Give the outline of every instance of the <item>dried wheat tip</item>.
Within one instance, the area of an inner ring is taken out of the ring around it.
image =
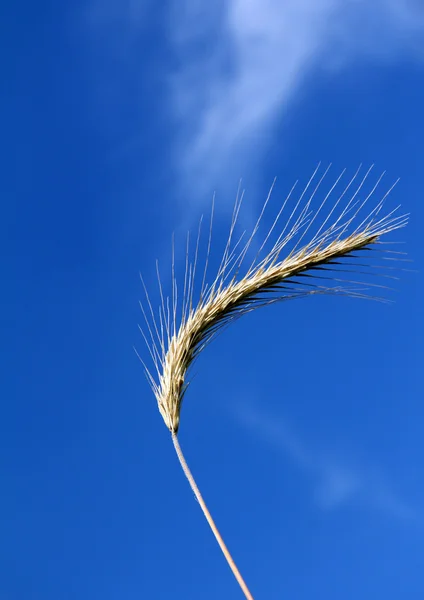
[[[398,207],[388,213],[383,211],[385,200],[395,184],[383,193],[378,193],[379,199],[370,209],[370,199],[376,197],[384,174],[374,180],[371,176],[372,167],[361,175],[361,166],[349,180],[343,171],[331,184],[327,184],[329,167],[322,174],[318,166],[300,194],[296,195],[294,186],[258,242],[258,234],[264,227],[266,209],[270,199],[273,184],[250,235],[237,233],[243,194],[237,194],[227,241],[211,284],[207,284],[208,270],[212,263],[212,239],[213,203],[203,266],[199,268],[201,249],[199,228],[191,261],[190,256],[190,237],[187,238],[184,276],[181,281],[182,293],[177,283],[173,244],[171,287],[169,295],[165,296],[157,265],[160,305],[156,315],[145,285],[146,304],[141,306],[146,326],[141,330],[154,365],[153,373],[145,367],[146,373],[158,403],[159,410],[169,430],[174,434],[178,432],[182,401],[188,385],[186,372],[208,343],[226,326],[243,315],[260,307],[283,300],[317,294],[332,294],[385,300],[370,289],[390,289],[374,281],[376,276],[395,280],[396,261],[401,260],[402,252],[388,250],[381,237],[406,225],[408,216],[398,214]]]

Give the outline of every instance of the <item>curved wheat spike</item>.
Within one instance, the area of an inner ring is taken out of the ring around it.
[[[182,401],[188,385],[187,374],[189,368],[205,347],[222,329],[245,314],[263,306],[280,301],[315,294],[332,294],[384,300],[384,297],[370,295],[369,288],[385,289],[383,285],[368,281],[364,283],[348,277],[349,272],[395,279],[394,275],[386,272],[396,268],[372,263],[373,253],[363,252],[382,248],[381,237],[407,225],[407,215],[397,215],[397,208],[382,216],[384,202],[393,187],[389,188],[373,208],[364,213],[364,209],[376,192],[384,174],[366,191],[372,167],[360,177],[361,166],[337,196],[329,212],[312,236],[311,229],[343,178],[344,170],[329,188],[317,210],[313,212],[310,207],[329,172],[329,166],[320,177],[318,165],[302,191],[272,246],[262,255],[274,231],[278,232],[280,218],[294,191],[294,186],[290,191],[249,266],[242,272],[244,262],[255,242],[275,180],[246,244],[241,246],[244,233],[234,242],[236,227],[244,194],[238,189],[229,234],[215,279],[209,285],[206,281],[212,237],[213,205],[211,215],[206,257],[198,301],[194,302],[196,269],[199,257],[200,225],[198,231],[193,264],[189,259],[189,235],[187,241],[185,264],[184,288],[177,316],[177,285],[174,262],[174,240],[172,244],[172,297],[170,310],[169,299],[165,299],[157,267],[160,297],[160,307],[156,318],[144,283],[148,311],[142,308],[148,331],[143,335],[154,363],[156,376],[145,367],[147,377],[157,400],[159,410],[171,434],[175,449],[185,474],[211,528],[246,598],[253,599],[216,527],[184,458],[177,438]],[[311,241],[299,247],[308,233]],[[394,251],[389,260],[401,260]],[[280,257],[285,248],[290,249],[284,259]],[[363,257],[360,261],[358,252],[362,252]]]

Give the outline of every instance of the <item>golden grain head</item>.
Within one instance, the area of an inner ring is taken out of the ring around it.
[[[360,169],[343,185],[344,172],[329,186],[315,211],[312,206],[328,174],[329,168],[321,176],[318,167],[296,199],[292,188],[265,234],[257,241],[274,183],[248,239],[242,243],[244,233],[235,240],[243,194],[237,194],[228,237],[220,264],[211,284],[207,282],[212,243],[213,204],[204,264],[200,269],[198,264],[200,233],[199,228],[193,259],[189,260],[189,236],[187,240],[185,267],[181,298],[175,274],[174,251],[172,261],[171,294],[165,297],[157,265],[157,273],[161,303],[156,314],[143,281],[146,300],[141,306],[146,326],[141,330],[155,369],[148,369],[143,361],[145,371],[158,403],[159,410],[169,430],[174,433],[178,431],[182,401],[188,385],[187,370],[204,348],[222,329],[241,316],[262,306],[284,300],[318,294],[335,294],[384,300],[370,291],[389,289],[384,285],[369,281],[367,276],[395,279],[393,261],[404,260],[401,252],[391,251],[380,241],[381,237],[406,225],[408,216],[398,214],[398,207],[384,214],[384,203],[394,185],[384,192],[370,210],[370,200],[376,196],[384,174],[371,183],[371,168],[361,176]],[[350,279],[353,272],[366,278],[367,282]],[[198,296],[195,301],[196,279],[200,280]],[[248,258],[255,246],[255,258]]]

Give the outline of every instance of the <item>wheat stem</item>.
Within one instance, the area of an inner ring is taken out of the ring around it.
[[[198,487],[184,457],[183,453],[178,440],[177,434],[173,431],[172,435],[172,439],[176,453],[180,462],[181,466],[193,492],[200,505],[204,515],[222,551],[226,559],[228,564],[241,588],[245,596],[249,600],[254,600],[236,565],[216,526],[212,517],[205,503]]]
[[[262,244],[256,236],[264,223],[264,215],[274,182],[246,243],[242,242],[245,231],[239,235],[237,225],[244,194],[238,189],[227,240],[214,278],[208,283],[209,255],[211,251],[213,212],[212,206],[206,257],[199,287],[196,283],[196,269],[203,256],[200,246],[201,220],[194,249],[194,262],[189,258],[190,234],[187,235],[183,291],[178,307],[176,263],[172,241],[171,300],[165,295],[157,265],[160,302],[156,315],[145,284],[146,307],[141,306],[146,325],[143,335],[154,366],[151,373],[141,359],[164,421],[171,433],[175,449],[182,468],[225,557],[247,599],[252,597],[217,529],[184,458],[177,438],[182,401],[189,385],[188,370],[203,350],[224,328],[244,315],[264,306],[288,299],[323,294],[335,294],[360,298],[384,299],[369,294],[371,289],[386,289],[381,284],[368,281],[370,274],[396,280],[391,271],[396,267],[372,262],[377,254],[370,250],[387,251],[380,238],[405,226],[408,220],[407,215],[397,214],[398,207],[384,214],[382,210],[392,186],[366,215],[364,209],[382,181],[382,174],[374,184],[368,182],[372,166],[359,178],[360,167],[335,198],[344,170],[329,188],[315,212],[312,205],[321,189],[329,168],[320,177],[318,165],[297,200],[292,198],[293,186],[268,230],[264,232]],[[289,213],[284,225],[280,221],[280,217],[293,201],[294,207]],[[363,283],[349,273],[364,275],[366,279]],[[254,255],[249,265],[245,264],[252,251]],[[333,206],[328,206],[331,196],[335,200]],[[381,259],[397,260],[396,256]],[[256,241],[258,246],[256,254],[254,248]]]

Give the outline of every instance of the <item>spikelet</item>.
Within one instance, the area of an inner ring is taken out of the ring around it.
[[[158,271],[158,278],[162,304],[156,317],[147,291],[144,285],[149,313],[141,305],[148,332],[142,332],[156,369],[156,377],[145,367],[146,373],[158,403],[159,410],[169,430],[176,433],[179,426],[181,405],[187,386],[187,370],[203,349],[222,328],[243,315],[262,306],[279,301],[314,294],[335,294],[382,299],[369,294],[368,287],[385,287],[367,283],[367,288],[350,288],[338,283],[358,284],[345,277],[347,272],[364,267],[374,268],[369,264],[343,262],[346,268],[342,273],[338,267],[332,277],[323,277],[322,270],[333,269],[348,257],[356,259],[354,252],[376,246],[382,236],[407,224],[407,215],[397,215],[398,207],[382,216],[383,204],[395,183],[363,218],[360,216],[379,185],[384,174],[379,177],[365,196],[361,194],[372,168],[359,178],[360,168],[336,196],[344,171],[340,174],[329,189],[317,210],[313,212],[310,206],[329,169],[320,178],[318,166],[299,196],[292,211],[272,247],[262,259],[258,258],[273,232],[277,229],[282,214],[293,194],[294,186],[285,200],[270,229],[264,237],[255,259],[242,276],[238,276],[248,252],[257,233],[271,194],[271,189],[249,238],[241,248],[241,238],[234,244],[233,239],[243,197],[237,194],[229,235],[220,266],[212,284],[208,286],[206,280],[212,233],[213,207],[212,208],[207,252],[199,298],[194,302],[195,277],[199,248],[200,226],[193,263],[190,263],[187,250],[183,297],[179,315],[177,309],[178,288],[174,268],[174,255],[172,269],[172,299],[165,299]],[[336,197],[322,222],[312,236],[313,228],[329,199]],[[281,258],[282,252],[291,242],[293,246],[285,258]],[[309,233],[309,241],[300,245]],[[323,279],[330,283],[321,285]]]

